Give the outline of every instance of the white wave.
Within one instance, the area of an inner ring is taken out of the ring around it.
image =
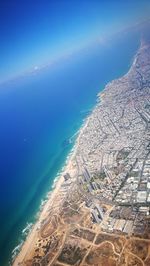
[[[56,176],[53,182],[52,186],[52,190],[54,190],[56,186],[61,174],[57,176]]]
[[[26,227],[22,230],[22,236],[19,244],[12,250],[11,255],[11,259],[13,262],[20,251],[27,236],[31,230],[33,225],[32,223],[27,223]],[[11,261],[10,264],[11,266]]]
[[[52,185],[49,192],[47,193],[46,197],[42,200],[40,205],[39,210],[36,215],[36,223],[38,219],[40,214],[46,203],[51,196],[55,188],[60,177],[64,172],[67,165],[70,159],[73,154],[75,149],[75,145],[74,145],[67,156],[64,164],[60,171],[57,173]],[[20,251],[23,244],[26,238],[29,234],[32,229],[33,224],[31,223],[27,223],[26,227],[22,230],[22,238],[19,244],[13,249],[12,254],[12,260],[13,262]],[[72,138],[76,137],[80,133],[80,129],[71,137]]]
[[[72,135],[69,139],[69,143],[73,143],[75,140],[79,132],[79,130],[77,130],[77,132]]]
[[[60,176],[64,173],[66,167],[74,151],[74,147],[73,147],[66,158],[66,160],[62,168],[61,169],[56,175],[55,180],[54,178],[53,183],[51,187],[51,193],[52,193],[56,186],[58,181],[59,181]]]
[[[19,252],[20,252],[22,246],[24,242],[24,240],[20,240],[22,241],[13,249],[11,258],[12,260],[13,262],[14,260]]]
[[[28,234],[31,230],[33,224],[31,223],[27,223],[26,227],[22,230],[22,234],[23,236],[27,236]]]
[[[41,211],[43,208],[43,207],[46,203],[48,199],[47,200],[47,196],[45,199],[41,200],[40,209]]]

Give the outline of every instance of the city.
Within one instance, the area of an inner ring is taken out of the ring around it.
[[[99,99],[95,108],[85,122],[77,138],[74,150],[60,182],[51,200],[47,202],[42,215],[29,236],[29,241],[34,244],[24,254],[24,247],[14,262],[14,265],[48,265],[58,266],[79,265],[85,266],[92,265],[114,265],[122,266],[131,265],[146,266],[150,265],[150,146],[150,48],[149,44],[141,42],[141,46],[128,73],[123,77],[108,84],[100,95],[98,95]]]

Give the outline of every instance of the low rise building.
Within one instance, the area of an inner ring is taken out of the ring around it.
[[[145,191],[138,191],[137,196],[137,203],[142,203],[146,202],[147,194],[147,192]]]

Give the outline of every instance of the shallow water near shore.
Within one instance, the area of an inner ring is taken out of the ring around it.
[[[30,229],[30,225],[36,221],[42,200],[46,200],[47,193],[51,190],[55,179],[63,167],[68,156],[73,147],[76,137],[75,133],[79,130],[84,120],[96,103],[97,95],[104,87],[108,82],[121,76],[127,72],[133,60],[133,58],[139,46],[139,35],[127,34],[114,39],[102,44],[96,44],[69,57],[48,68],[42,70],[36,74],[26,76],[3,85],[0,88],[0,122],[1,126],[0,135],[0,145],[1,149],[0,158],[0,226],[1,230],[0,239],[0,265],[4,266],[8,266],[12,255],[12,250],[20,244],[25,238]]]

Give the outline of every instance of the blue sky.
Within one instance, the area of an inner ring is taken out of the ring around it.
[[[35,0],[0,0],[0,81],[19,74],[25,71],[49,62],[57,57],[79,48],[95,39],[117,30],[120,28],[146,17],[149,12],[150,14],[150,0],[132,0],[128,1],[120,0],[104,0],[106,1],[98,0]]]

